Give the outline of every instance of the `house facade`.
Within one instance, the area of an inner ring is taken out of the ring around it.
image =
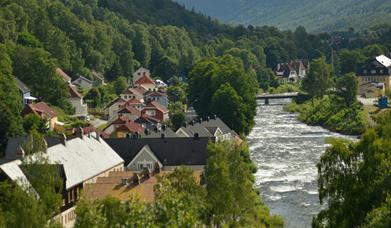
[[[359,95],[367,97],[376,97],[384,95],[385,91],[391,89],[391,59],[384,55],[381,55],[374,58],[370,59],[365,63],[358,68],[356,73],[359,83]]]
[[[68,99],[72,106],[74,107],[75,111],[73,116],[76,117],[82,117],[84,118],[88,116],[88,106],[84,102],[82,95],[79,93],[74,85],[69,84],[68,86],[69,88],[69,97]]]
[[[145,68],[142,67],[140,68],[134,72],[132,76],[133,76],[132,79],[133,85],[135,85],[135,82],[139,80],[141,77],[145,76],[150,77],[151,75],[149,70]]]
[[[46,154],[49,164],[55,164],[59,166],[64,183],[63,196],[63,203],[60,209],[60,213],[53,218],[64,227],[73,227],[76,219],[75,206],[80,197],[81,192],[86,184],[95,183],[98,178],[108,176],[112,171],[124,171],[123,160],[96,132],[86,135],[81,131],[77,137],[68,140],[63,134],[60,138],[46,138],[48,147]],[[17,163],[24,159],[23,154],[17,152],[19,147],[24,143],[25,138],[13,138],[8,141],[6,156],[14,159],[11,164]],[[6,174],[14,179],[20,179],[25,180],[27,179],[18,165],[13,165],[12,169],[6,169]]]
[[[161,122],[167,121],[169,118],[169,113],[166,107],[165,107],[161,105],[155,101],[148,103],[143,109],[141,112],[142,115],[147,115],[159,120]]]
[[[308,60],[303,60],[297,59],[299,60],[290,60],[289,62],[285,63],[279,63],[276,70],[275,69],[275,74],[277,78],[280,82],[286,83],[291,82],[296,82],[304,78],[307,74],[309,72],[310,64]]]
[[[110,102],[104,109],[106,117],[107,120],[111,121],[115,120],[118,116],[118,112],[122,109],[122,107],[126,102],[126,100],[125,100],[120,97],[118,97],[118,98]]]

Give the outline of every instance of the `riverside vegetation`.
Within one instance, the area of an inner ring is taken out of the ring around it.
[[[305,123],[312,125],[319,125],[336,132],[353,135],[359,135],[363,133],[367,127],[367,125],[363,110],[356,98],[357,96],[358,82],[354,73],[349,73],[337,78],[332,78],[331,66],[326,63],[324,57],[311,62],[311,68],[309,74],[303,79],[302,86],[303,90],[309,95],[309,99],[303,103],[299,104],[295,102],[288,104],[284,109],[290,112],[296,112],[300,113],[298,118]]]

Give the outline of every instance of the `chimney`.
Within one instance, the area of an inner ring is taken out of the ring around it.
[[[60,133],[60,140],[63,145],[66,146],[67,137],[66,136],[63,132],[61,135]]]
[[[195,121],[193,120],[189,123],[193,126],[194,126]]]
[[[210,116],[208,116],[207,119],[208,123],[210,120]]]
[[[194,135],[194,139],[199,139],[199,133],[195,133]]]
[[[217,115],[215,114],[213,117],[214,121],[215,120],[217,119]]]
[[[25,154],[24,149],[23,150],[22,146],[19,146],[16,150],[16,157],[19,158],[24,158]]]
[[[203,120],[201,116],[199,119],[199,123],[201,124]]]
[[[166,129],[166,125],[162,125],[162,130],[165,131]]]
[[[165,138],[165,134],[161,134],[161,138],[164,139]]]
[[[79,127],[77,132],[77,136],[81,138],[83,140],[84,135],[84,131],[82,127]]]

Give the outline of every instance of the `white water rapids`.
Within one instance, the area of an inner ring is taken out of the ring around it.
[[[257,166],[258,170],[256,174],[256,187],[261,189],[263,201],[268,205],[272,213],[281,215],[284,219],[285,227],[294,228],[298,228],[311,227],[312,217],[318,213],[322,208],[319,202],[317,187],[317,170],[316,165],[327,147],[325,139],[329,137],[346,137],[326,130],[320,127],[316,127],[308,126],[297,120],[297,115],[288,113],[283,111],[283,104],[288,104],[289,100],[271,100],[270,105],[264,105],[260,100],[257,111],[256,124],[248,139],[253,161]]]

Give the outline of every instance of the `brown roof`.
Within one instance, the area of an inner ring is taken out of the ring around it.
[[[22,111],[22,116],[25,116],[29,114],[34,113],[41,117],[42,118],[46,118],[51,119],[57,116],[53,109],[52,109],[44,102],[38,102],[40,103],[31,104],[27,104]]]
[[[130,121],[116,128],[116,130],[123,131],[127,131],[133,133],[143,134],[144,133],[144,129],[141,125]]]
[[[154,84],[155,86],[155,82],[149,77],[148,77],[145,73],[142,77],[137,80],[134,84],[140,85],[145,84]]]
[[[66,82],[70,82],[72,80],[70,76],[65,73],[62,69],[58,68],[57,67],[56,72],[57,74],[62,77],[62,79]]]
[[[108,177],[99,177],[96,183],[92,184],[86,184],[83,189],[83,194],[82,196],[89,200],[101,200],[107,197],[113,197],[122,201],[127,201],[132,196],[136,196],[142,201],[147,203],[151,203],[155,201],[154,187],[158,182],[158,177],[161,176],[167,175],[170,171],[162,171],[158,174],[153,174],[150,178],[142,180],[139,185],[125,185],[121,184],[121,179],[129,179],[134,177],[134,173],[130,171],[123,171],[121,172],[111,172]],[[202,171],[194,171],[193,173],[198,183],[199,183],[201,174]]]
[[[113,100],[108,104],[106,106],[104,109],[105,110],[113,105],[117,103],[123,103],[127,102],[123,99],[119,97]]]
[[[135,115],[136,117],[140,117],[141,115],[141,111],[137,110],[136,108],[130,107],[126,107],[124,108],[117,113],[129,113]]]
[[[142,104],[143,103],[139,100],[135,98],[132,99],[128,101],[124,104],[125,106],[128,105],[138,104]]]
[[[156,109],[164,113],[167,113],[168,112],[167,108],[163,106],[157,102],[155,101],[151,101],[153,102],[148,103],[146,107],[143,109],[152,109],[150,108]]]
[[[68,88],[69,86],[69,90],[70,98],[77,98],[81,99],[83,98],[81,94],[79,93],[74,85],[69,85]]]
[[[91,124],[90,126],[84,127],[83,130],[84,134],[88,134],[94,132],[96,132],[97,129],[93,126]]]

